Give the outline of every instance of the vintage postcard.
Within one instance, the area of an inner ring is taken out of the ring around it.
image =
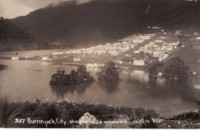
[[[96,128],[153,128],[157,129],[162,128],[200,128],[200,16],[200,0],[0,0],[0,128]]]

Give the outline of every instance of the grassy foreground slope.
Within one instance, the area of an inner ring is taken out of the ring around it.
[[[82,128],[86,127],[101,128],[157,128],[200,128],[199,119],[199,115],[196,113],[188,113],[183,116],[182,115],[169,119],[160,118],[158,114],[154,111],[149,109],[139,108],[135,108],[119,107],[117,108],[109,106],[104,105],[90,104],[82,103],[76,104],[78,103],[65,102],[67,101],[53,103],[45,102],[41,102],[37,99],[36,102],[10,102],[7,100],[0,100],[0,127],[15,128],[17,127],[22,128],[47,128],[45,127],[52,128]],[[94,116],[97,121],[101,121],[101,123],[92,124],[88,125],[82,125],[78,123],[79,119],[87,112]],[[148,121],[145,123],[141,121]]]

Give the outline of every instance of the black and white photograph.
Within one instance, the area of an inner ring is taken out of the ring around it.
[[[196,129],[200,128],[200,0],[0,0],[0,128],[66,128],[70,129],[75,128],[83,129],[90,128],[97,128],[104,129],[111,128],[115,129],[122,128],[128,129],[132,128],[141,129],[161,129],[165,128],[176,129]]]

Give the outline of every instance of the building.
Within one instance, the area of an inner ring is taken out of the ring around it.
[[[42,57],[42,61],[49,61],[49,57]]]
[[[199,40],[200,40],[200,37],[198,37],[194,39]]]
[[[133,63],[133,65],[140,66],[144,66],[145,65],[145,61],[143,60],[134,60]]]
[[[65,53],[63,52],[53,52],[53,56],[59,55],[63,55]]]
[[[73,61],[76,62],[80,62],[81,60],[79,57],[78,58],[74,58]]]
[[[15,56],[11,57],[11,60],[20,60],[20,57],[16,57]]]
[[[154,26],[156,27],[152,27],[152,29],[160,29],[160,27]]]

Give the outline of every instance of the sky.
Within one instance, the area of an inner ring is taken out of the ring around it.
[[[28,13],[38,9],[46,6],[52,3],[55,3],[65,1],[70,1],[68,0],[0,0],[0,17],[9,18],[15,18],[15,17],[27,15]],[[78,3],[81,4],[89,2],[91,0],[77,0]]]

